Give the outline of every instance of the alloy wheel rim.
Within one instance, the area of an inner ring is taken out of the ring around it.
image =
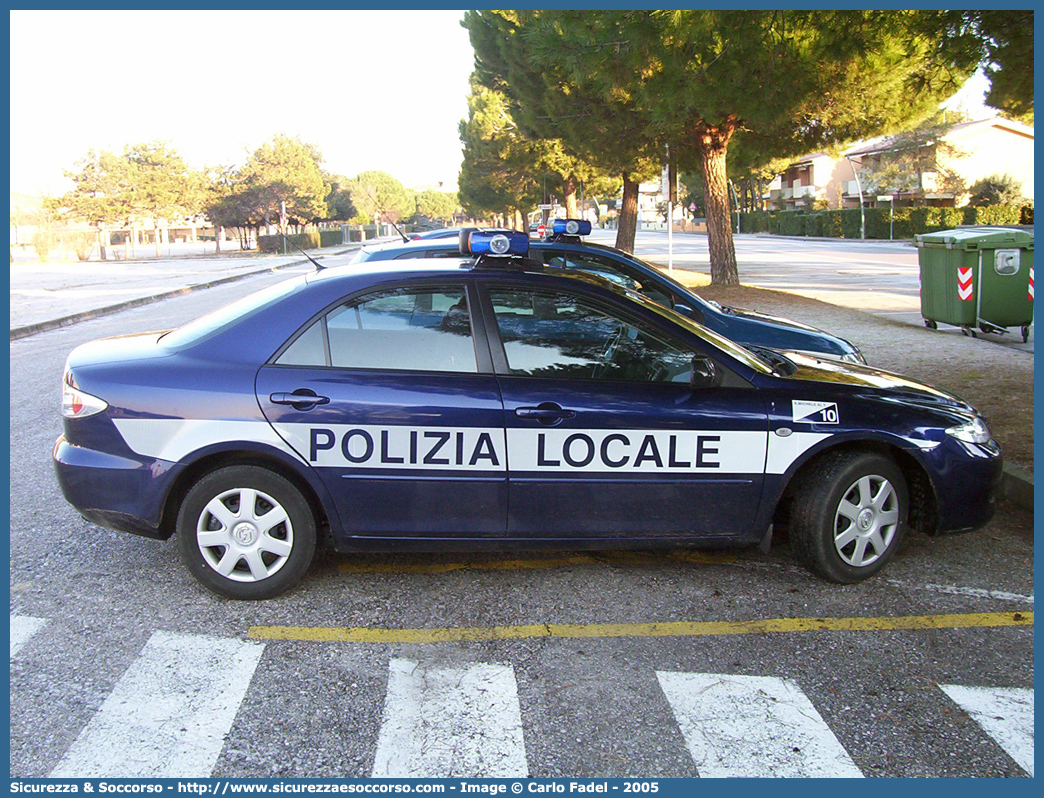
[[[866,475],[857,480],[847,489],[838,506],[834,519],[833,540],[836,551],[843,561],[852,567],[866,567],[880,559],[890,547],[899,524],[899,501],[897,492],[888,479],[878,475]]]

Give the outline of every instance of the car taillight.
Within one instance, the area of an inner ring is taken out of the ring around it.
[[[82,391],[77,388],[70,372],[67,370],[63,378],[62,393],[62,415],[66,418],[85,418],[104,411],[108,406],[106,402]]]

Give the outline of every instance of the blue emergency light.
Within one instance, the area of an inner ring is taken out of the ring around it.
[[[590,234],[592,229],[591,221],[571,219],[557,219],[553,221],[552,231],[552,235],[585,236]]]
[[[513,257],[523,257],[529,252],[529,236],[526,232],[495,230],[478,230],[470,233],[467,238],[467,253],[476,256]]]

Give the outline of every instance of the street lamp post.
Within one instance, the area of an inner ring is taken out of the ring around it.
[[[845,156],[851,165],[857,188],[860,210],[860,221],[861,239],[865,239],[865,214],[861,182],[858,173],[855,168],[855,163],[849,155]]]
[[[280,201],[280,231],[282,239],[282,246],[283,254],[286,255],[286,205],[285,201]]]

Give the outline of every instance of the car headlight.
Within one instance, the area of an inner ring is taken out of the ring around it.
[[[949,428],[945,430],[947,434],[961,441],[982,445],[989,444],[992,440],[992,436],[986,422],[980,417],[975,417],[962,424]]]

